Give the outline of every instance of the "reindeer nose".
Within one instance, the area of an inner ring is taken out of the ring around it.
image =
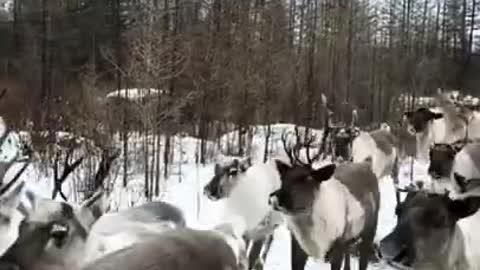
[[[276,194],[271,194],[269,198],[269,205],[273,207],[273,208],[277,210],[279,207],[279,202],[278,198]]]
[[[207,196],[210,194],[209,187],[210,186],[205,186],[203,189],[203,193],[206,197]]]
[[[410,134],[411,135],[415,135],[416,131],[414,127],[410,126],[407,128],[407,130]]]

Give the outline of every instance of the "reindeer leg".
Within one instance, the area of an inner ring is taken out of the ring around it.
[[[373,230],[375,231],[365,234],[365,235],[359,244],[359,270],[366,270],[370,259],[372,256],[374,249],[374,245],[373,244],[376,230]]]
[[[258,263],[257,262],[259,261],[260,255],[265,239],[261,239],[259,240],[253,241],[252,246],[250,250],[248,255],[249,265],[249,269],[257,269],[256,267]]]
[[[344,268],[342,269],[346,270],[350,270],[351,269],[351,265],[350,256],[351,258],[350,252],[350,248],[347,247],[345,250],[344,259]]]
[[[331,270],[341,270],[342,264],[343,258],[344,260],[344,255],[346,255],[346,249],[342,248],[344,247],[340,245],[336,245],[338,246],[332,248],[331,251],[330,256],[330,260]]]
[[[292,270],[304,270],[308,257],[308,256],[303,250],[296,239],[294,235],[291,232],[291,262]]]
[[[262,269],[263,269],[263,265],[265,262],[270,249],[274,239],[273,234],[267,236],[261,256]]]

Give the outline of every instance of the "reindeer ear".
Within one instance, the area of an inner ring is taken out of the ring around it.
[[[453,142],[452,147],[455,152],[456,153],[460,152],[467,143],[465,142],[456,142],[458,143],[454,143]]]
[[[443,118],[444,114],[443,116],[443,113],[432,113],[432,119],[438,119]]]
[[[453,214],[456,219],[461,219],[466,218],[476,213],[480,207],[480,197],[470,197],[460,200],[451,200],[450,198],[448,205],[449,212]]]
[[[332,177],[335,171],[336,167],[336,165],[334,164],[330,164],[313,171],[312,174],[313,179],[318,182],[326,181]]]
[[[287,164],[282,161],[275,159],[276,166],[278,171],[281,176],[286,174],[286,172],[290,169],[291,169],[290,165]]]

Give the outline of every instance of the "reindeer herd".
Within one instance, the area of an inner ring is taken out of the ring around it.
[[[80,205],[40,198],[25,188],[25,183],[11,184],[5,178],[0,189],[0,269],[37,270],[98,270],[117,269],[144,270],[155,269],[178,270],[238,270],[263,269],[277,227],[285,225],[291,233],[291,269],[303,270],[309,257],[329,261],[332,270],[350,269],[351,256],[358,256],[359,270],[365,270],[373,260],[380,260],[396,269],[437,270],[480,270],[480,212],[480,141],[480,112],[449,101],[445,93],[439,93],[438,107],[417,109],[403,113],[404,129],[416,138],[416,158],[429,161],[428,179],[417,179],[408,186],[400,187],[397,180],[398,164],[406,155],[402,150],[402,139],[385,123],[375,130],[362,131],[353,123],[349,126],[335,126],[331,120],[331,112],[327,113],[323,134],[318,147],[313,145],[316,140],[314,136],[300,136],[297,129],[295,143],[288,139],[287,132],[282,136],[283,154],[272,157],[265,162],[253,162],[251,157],[235,158],[215,164],[213,176],[203,189],[204,197],[214,201],[222,200],[225,205],[222,222],[209,229],[200,230],[189,228],[183,213],[178,207],[165,202],[152,202],[116,212],[109,212],[107,191],[101,187]],[[396,225],[386,237],[375,243],[381,203],[379,181],[386,181],[390,174],[397,192]],[[400,193],[406,194],[402,202]]]

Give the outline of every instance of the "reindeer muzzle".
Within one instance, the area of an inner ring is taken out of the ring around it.
[[[274,210],[278,211],[282,211],[282,207],[280,205],[279,199],[277,195],[277,192],[275,192],[271,194],[269,198],[269,205],[273,207]]]

